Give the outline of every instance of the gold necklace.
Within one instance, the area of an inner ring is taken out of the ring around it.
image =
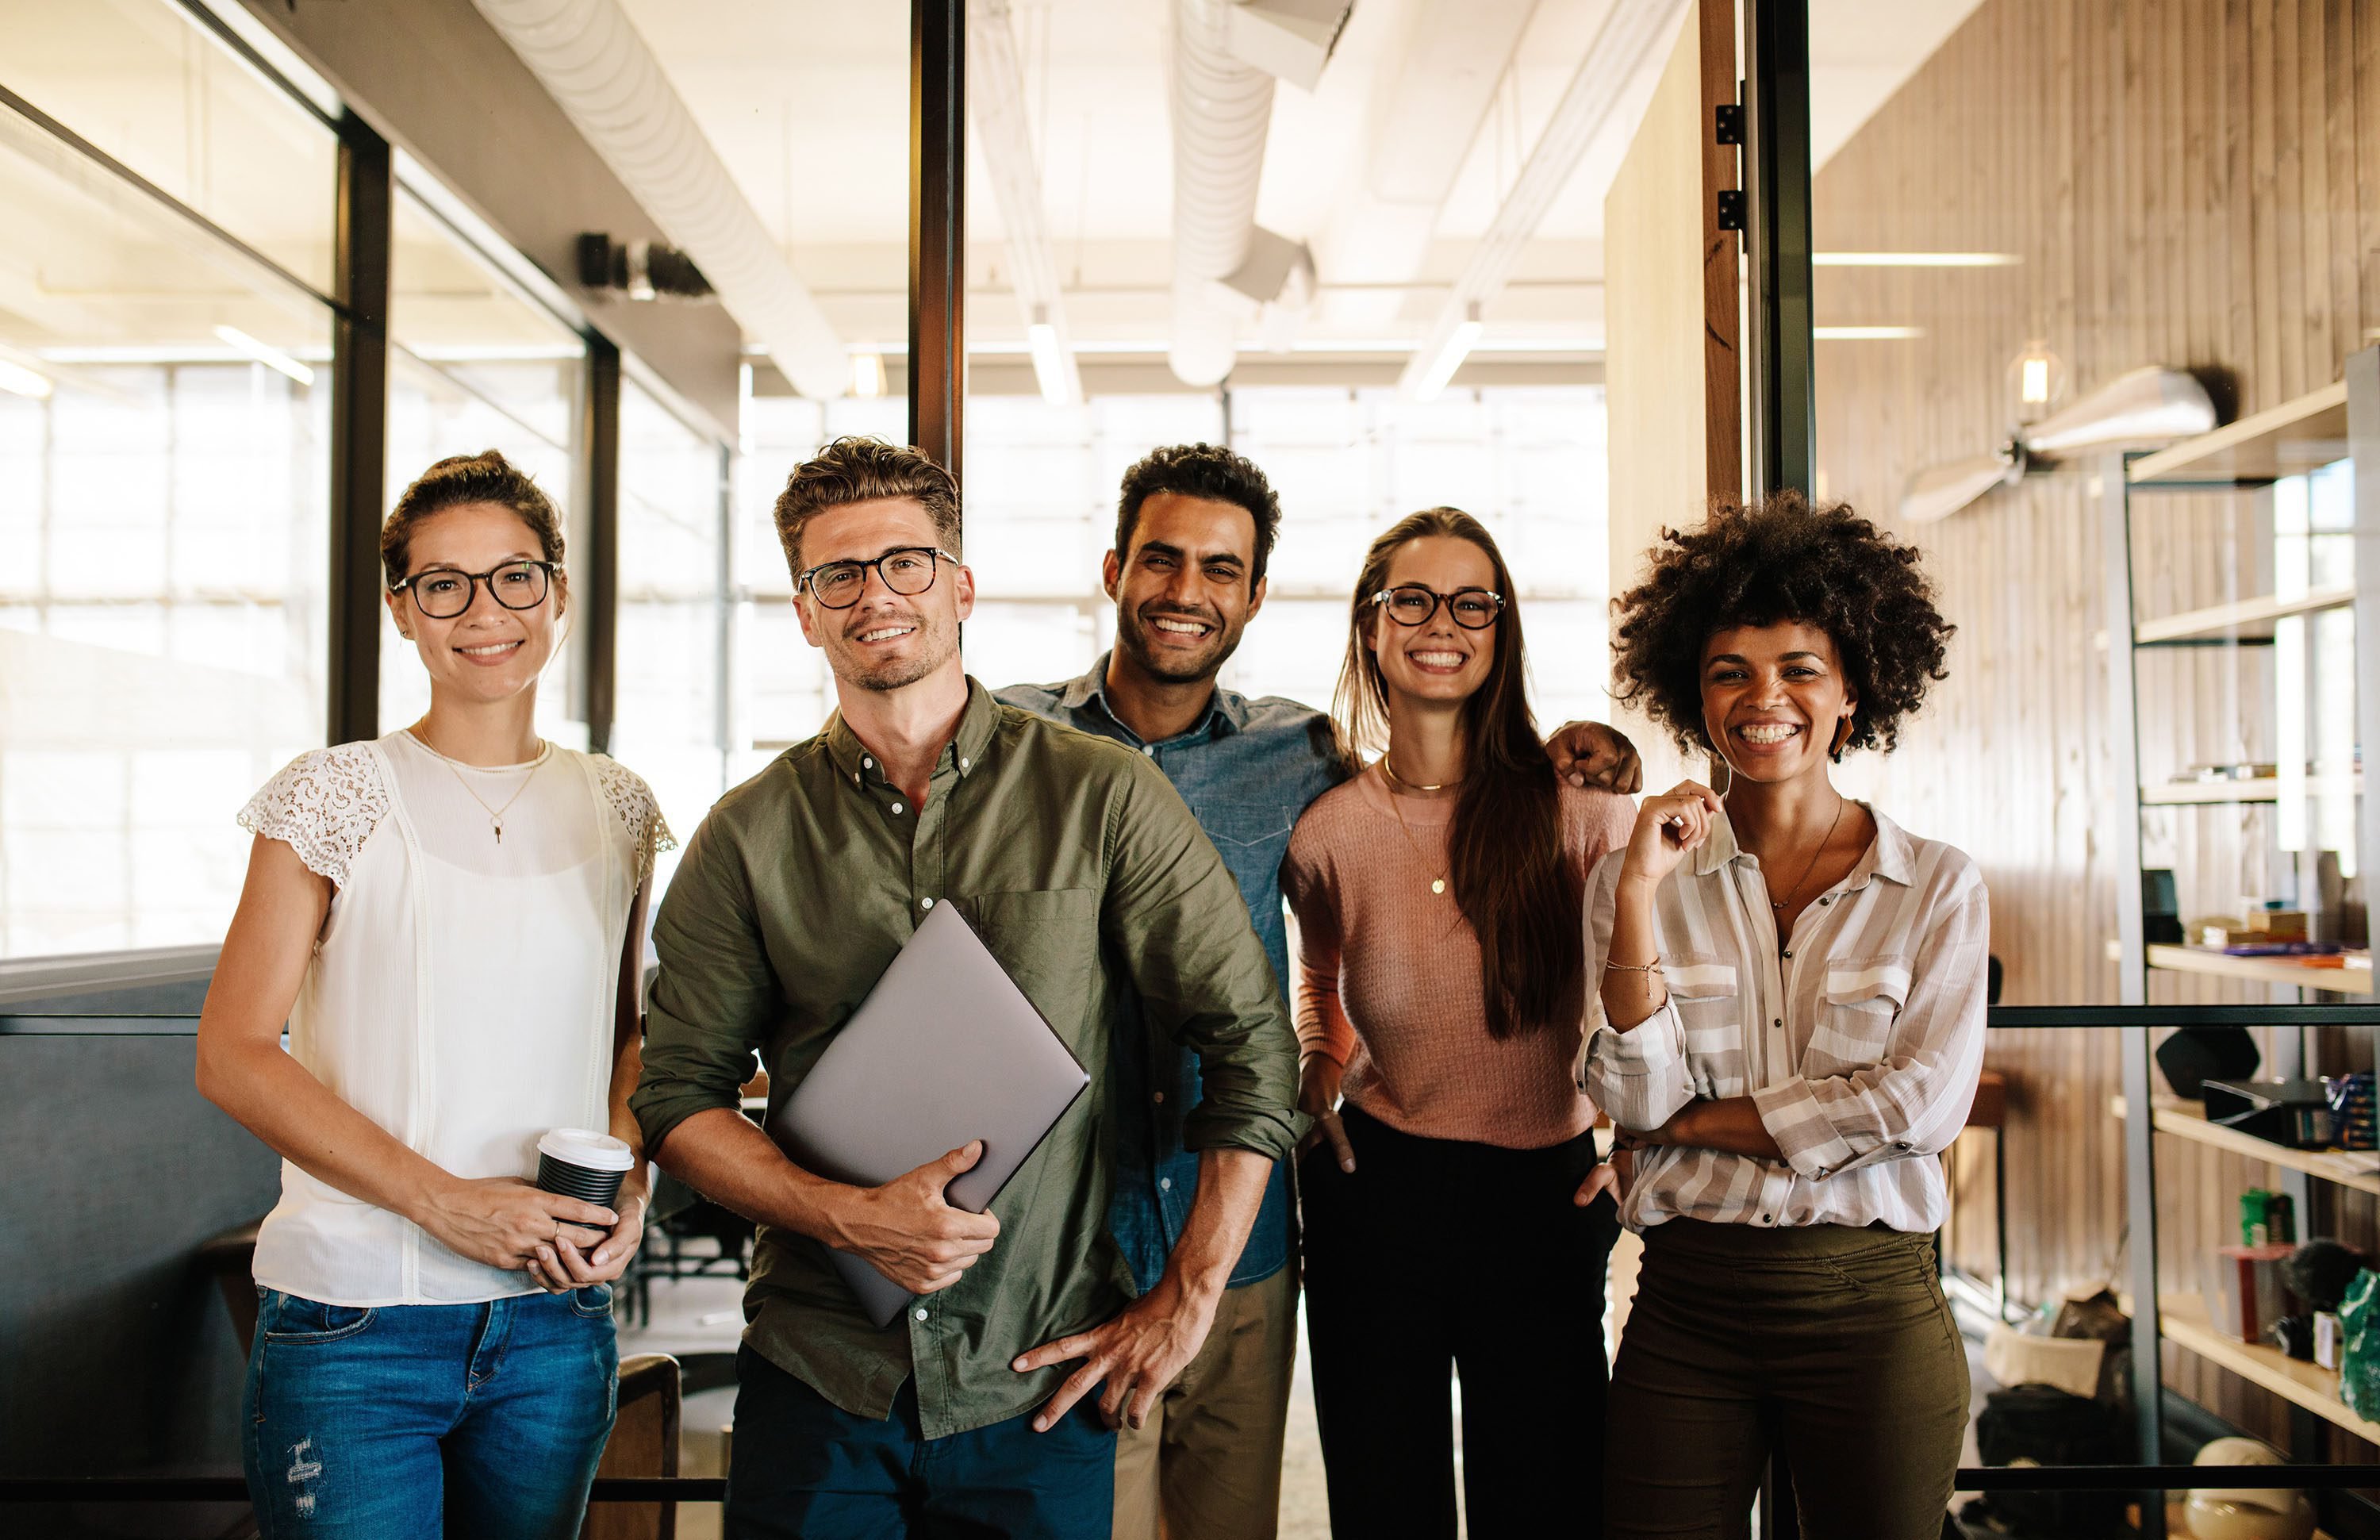
[[[1385,753],[1379,763],[1388,780],[1393,783],[1388,794],[1394,814],[1405,841],[1426,871],[1432,866],[1411,833],[1393,786],[1411,784],[1402,782],[1388,766]],[[1431,879],[1429,886],[1432,894],[1443,894],[1447,888],[1447,878],[1443,873]],[[1431,791],[1444,790],[1451,782],[1437,786],[1412,788]]]
[[[1810,879],[1817,861],[1823,855],[1839,825],[1847,799],[1839,795],[1837,811],[1827,833],[1818,843],[1800,879],[1782,900],[1771,899],[1772,909],[1781,914],[1786,910]]]
[[[550,755],[552,744],[540,740],[539,752],[529,764],[528,773],[502,807],[492,807],[461,774],[455,761],[435,749],[419,728],[409,729],[412,735],[435,758],[447,767],[465,791],[489,814],[495,841],[501,846],[503,832],[502,817],[519,798]]]
[[[1425,793],[1435,793],[1444,791],[1461,785],[1460,780],[1434,784],[1420,784],[1408,782],[1395,772],[1385,750],[1379,763],[1385,777],[1393,783],[1407,790]]]

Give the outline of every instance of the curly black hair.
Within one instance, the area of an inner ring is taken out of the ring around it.
[[[1798,491],[1785,491],[1755,503],[1720,505],[1699,528],[1685,532],[1665,528],[1645,580],[1617,600],[1614,675],[1620,699],[1640,705],[1688,751],[1712,749],[1704,727],[1700,680],[1704,646],[1719,630],[1796,622],[1828,633],[1857,702],[1845,748],[1894,748],[1901,718],[1919,709],[1929,684],[1943,679],[1946,644],[1955,629],[1936,609],[1933,585],[1919,568],[1920,553],[1843,504],[1813,507]]]
[[[1248,579],[1251,586],[1264,577],[1282,516],[1279,500],[1264,473],[1251,461],[1226,447],[1202,443],[1160,447],[1128,468],[1122,481],[1113,550],[1120,558],[1127,558],[1141,508],[1148,497],[1162,491],[1237,504],[1249,514],[1255,525],[1255,553]]]

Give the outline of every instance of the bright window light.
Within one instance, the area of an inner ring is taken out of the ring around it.
[[[1814,341],[1876,341],[1913,340],[1926,335],[1923,328],[1912,326],[1873,325],[1841,325],[1813,327]]]
[[[1037,306],[1028,331],[1028,346],[1038,385],[1044,401],[1052,406],[1072,405],[1055,328],[1048,320],[1046,307]]]
[[[54,385],[49,378],[32,370],[0,358],[0,390],[36,400],[47,399],[53,393]]]
[[[887,383],[884,358],[880,352],[870,349],[853,353],[850,394],[856,397],[865,399],[881,398],[886,393]]]

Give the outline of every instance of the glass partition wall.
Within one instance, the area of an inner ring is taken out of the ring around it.
[[[238,895],[248,840],[232,819],[249,794],[289,758],[325,741],[330,682],[346,667],[330,622],[335,604],[379,605],[379,572],[331,570],[334,491],[346,478],[333,457],[341,136],[390,153],[310,77],[302,91],[192,6],[166,0],[0,1],[0,200],[12,237],[0,256],[0,962],[218,942]],[[631,375],[619,394],[617,505],[599,509],[589,443],[590,329],[556,289],[399,152],[390,238],[386,441],[378,504],[356,512],[375,524],[403,488],[437,458],[496,448],[539,480],[563,511],[571,574],[588,592],[598,517],[617,517],[621,605],[617,649],[596,653],[580,614],[540,690],[540,732],[566,746],[601,746],[589,724],[597,675],[619,661],[618,746],[688,831],[724,784],[729,633],[722,449],[717,430]],[[381,730],[410,723],[427,707],[426,675],[384,614],[376,619]]]
[[[87,7],[0,6],[9,45],[0,81],[0,198],[12,236],[0,255],[0,958],[219,940],[240,881],[245,839],[230,817],[255,784],[322,735],[327,658],[328,378],[333,313],[322,289],[334,223],[334,133],[318,117],[211,54],[214,42],[173,6],[104,4]]]

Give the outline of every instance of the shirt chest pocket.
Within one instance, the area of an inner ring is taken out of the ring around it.
[[[953,900],[1003,969],[1078,1059],[1093,1069],[1105,1059],[1103,1042],[1095,1060],[1088,1051],[1098,995],[1099,932],[1099,892],[1085,888],[956,895]]]
[[[1849,1073],[1876,1065],[1885,1057],[1898,1015],[1908,999],[1912,973],[1906,957],[1883,956],[1865,960],[1830,963],[1818,1006],[1818,1021],[1803,1057],[1802,1073],[1806,1076],[1826,1076]]]
[[[1295,822],[1295,809],[1274,804],[1245,805],[1205,798],[1188,799],[1194,817],[1228,862],[1234,859],[1236,852],[1262,849],[1276,844],[1284,844]]]
[[[1688,955],[1665,965],[1662,976],[1682,1025],[1690,1078],[1697,1097],[1722,1098],[1744,1095],[1748,1090],[1744,1039],[1745,1001],[1741,991],[1738,970],[1732,964]]]

